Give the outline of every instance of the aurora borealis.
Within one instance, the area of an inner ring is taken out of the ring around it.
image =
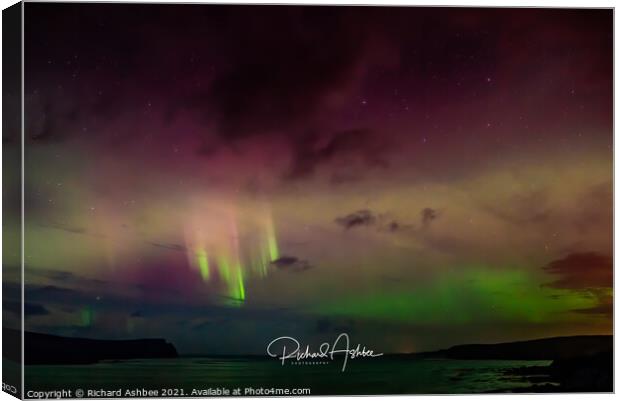
[[[422,351],[468,342],[492,342],[578,334],[612,333],[612,125],[612,10],[443,8],[64,4],[26,3],[25,60],[26,153],[25,222],[26,329],[43,333],[96,338],[165,337],[183,353],[262,354],[271,339],[287,334],[312,344],[346,331],[356,341],[383,353]],[[19,225],[19,216],[5,217],[6,224]],[[3,146],[16,146],[9,136]]]

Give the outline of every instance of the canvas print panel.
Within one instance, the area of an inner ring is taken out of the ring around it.
[[[25,8],[25,389],[35,396],[44,391],[84,391],[86,396],[185,395],[287,395],[612,391],[612,47],[612,10],[376,7],[264,6],[26,3]],[[17,294],[19,282],[8,282],[4,292]]]

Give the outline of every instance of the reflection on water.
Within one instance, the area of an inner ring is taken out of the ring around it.
[[[351,361],[345,372],[341,372],[339,360],[326,365],[291,365],[281,366],[277,360],[259,358],[251,359],[186,358],[163,360],[139,360],[101,363],[83,366],[27,366],[26,371],[26,389],[31,390],[50,390],[62,388],[105,389],[131,388],[138,387],[148,389],[183,388],[188,395],[192,389],[253,387],[310,388],[313,395],[324,394],[385,394],[472,393],[496,391],[531,386],[527,377],[507,373],[512,368],[549,365],[550,361],[502,361],[436,360],[416,360],[385,357],[380,359]]]

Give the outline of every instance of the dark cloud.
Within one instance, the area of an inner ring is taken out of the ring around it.
[[[44,305],[29,303],[25,303],[24,306],[24,313],[26,317],[33,316],[41,316],[50,314],[50,311],[43,306]]]
[[[24,315],[27,317],[36,316],[40,316],[49,315],[50,311],[42,305],[40,304],[26,302],[24,305]],[[22,311],[21,306],[22,306],[21,302],[15,301],[4,301],[2,305],[3,305],[3,310],[14,314],[20,317]]]
[[[543,267],[544,270],[552,275],[559,276],[559,279],[545,285],[553,288],[575,290],[581,290],[601,288],[611,288],[613,281],[613,261],[612,257],[593,252],[585,252],[581,253],[573,253],[561,259],[555,260]]]
[[[395,221],[393,221],[389,223],[387,227],[390,232],[395,232],[400,230],[401,229],[401,225],[397,222]]]
[[[548,287],[573,291],[577,291],[596,302],[594,306],[586,308],[573,309],[572,312],[583,314],[609,317],[613,316],[613,298],[610,294],[613,284],[613,257],[592,252],[583,252],[581,253],[572,253],[562,259],[554,260],[542,268],[553,275],[561,276],[558,280],[545,284]]]
[[[234,298],[215,295],[218,299],[218,303],[188,303],[177,296],[177,300],[162,304],[160,297],[150,299],[134,294],[123,294],[105,293],[98,299],[88,292],[53,286],[42,286],[26,285],[26,297],[32,304],[44,304],[69,313],[75,313],[88,304],[102,314],[111,313],[117,313],[127,316],[148,319],[160,319],[165,316],[172,316],[189,320],[208,317],[210,321],[230,318],[232,308],[240,319],[256,319],[261,320],[267,317],[280,316],[290,316],[290,312],[283,308],[260,308],[246,307],[239,309],[235,306],[239,300]],[[218,305],[221,299],[227,299],[226,305]],[[13,294],[13,289],[5,287]]]
[[[359,226],[371,226],[375,227],[376,231],[390,234],[403,233],[416,233],[420,230],[416,229],[415,225],[400,221],[392,216],[388,213],[384,213],[374,212],[367,209],[363,209],[335,219],[335,223],[342,226],[347,230]]]
[[[40,224],[41,227],[55,229],[74,234],[87,235],[101,238],[105,238],[105,235],[97,233],[92,232],[83,227],[62,223],[51,222],[46,224]],[[154,247],[177,251],[184,252],[188,249],[184,246],[179,244],[173,243],[160,242],[150,241],[144,241],[148,244]],[[123,224],[122,227],[127,229],[127,225]]]
[[[272,265],[281,270],[296,272],[300,272],[308,270],[314,267],[306,260],[301,260],[296,257],[288,256],[283,256],[271,262],[271,266]]]
[[[155,247],[160,248],[177,251],[184,252],[188,249],[184,246],[179,244],[169,243],[148,242],[147,243]]]
[[[105,238],[106,236],[100,233],[92,232],[87,229],[83,227],[64,223],[50,222],[51,223],[40,224],[41,228],[42,227],[59,230],[73,234],[86,235],[99,238]]]
[[[378,228],[377,229],[378,231],[387,233],[392,234],[422,234],[416,229],[415,225],[404,222],[394,219],[390,219],[386,216],[379,216],[378,218],[379,220],[377,224]]]
[[[51,223],[47,224],[42,224],[40,225],[41,227],[57,229],[71,233],[78,234],[86,234],[87,230],[83,227],[73,226],[61,223]]]
[[[612,297],[608,297],[599,301],[598,305],[589,308],[575,309],[571,311],[573,312],[590,315],[594,315],[603,316],[611,318],[613,315],[613,301]]]
[[[439,217],[439,213],[437,210],[430,208],[426,207],[428,208],[424,208],[421,212],[420,211],[422,224],[425,228],[427,226],[433,221]]]
[[[48,285],[46,286],[28,286],[26,289],[26,296],[35,299],[51,299],[56,301],[63,299],[72,299],[83,294],[79,291],[68,288],[60,287],[52,285]]]
[[[91,287],[99,287],[113,284],[104,280],[103,280],[84,277],[71,272],[58,270],[40,269],[26,269],[26,275],[33,275],[45,278],[56,282],[56,284],[64,286],[71,286],[80,287],[84,286]]]
[[[336,223],[342,226],[347,230],[358,226],[369,226],[375,224],[377,220],[377,216],[369,210],[365,209],[364,210],[360,210],[342,217],[339,217],[334,220]]]

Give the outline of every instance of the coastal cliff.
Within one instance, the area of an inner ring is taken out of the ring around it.
[[[613,392],[613,335],[598,335],[596,336],[580,336],[558,337],[516,342],[493,344],[469,344],[456,346],[443,350],[418,354],[417,357],[474,360],[492,359],[501,360],[553,360],[549,366],[537,366],[508,369],[503,373],[509,376],[516,375],[524,377],[531,382],[532,386],[512,389],[508,392]]]
[[[174,346],[163,339],[102,340],[97,339],[75,338],[29,332],[25,332],[25,347],[24,364],[89,364],[107,360],[143,359],[156,358],[175,358],[179,356]],[[8,344],[19,342],[20,331],[3,328],[3,343]],[[3,357],[19,362],[21,350],[14,347],[3,347]]]
[[[419,356],[455,359],[482,360],[486,359],[509,360],[563,360],[593,355],[613,350],[613,337],[608,335],[595,335],[591,336],[578,336],[556,337],[513,342],[490,344],[469,344],[453,346],[447,349],[432,352],[420,353]]]

